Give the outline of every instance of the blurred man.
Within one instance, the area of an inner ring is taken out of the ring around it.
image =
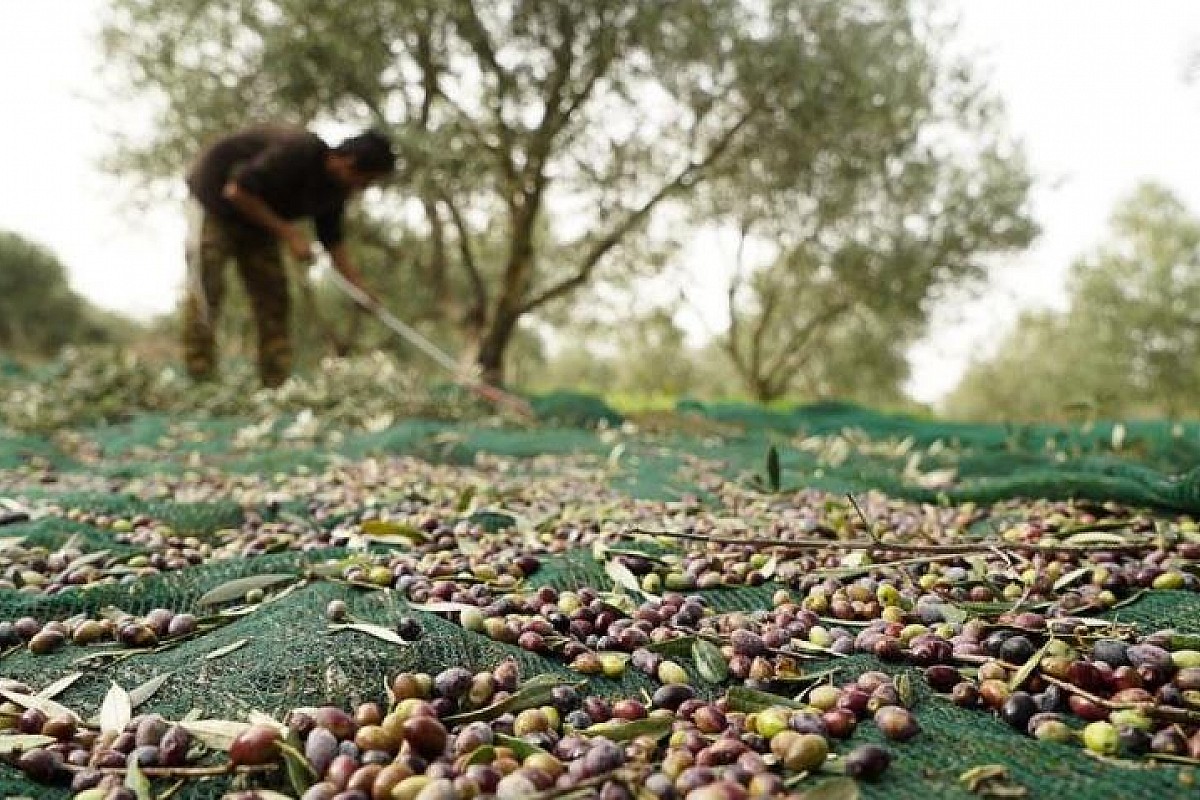
[[[386,136],[369,131],[331,147],[315,135],[302,130],[262,127],[235,133],[216,141],[199,156],[187,175],[187,185],[194,202],[189,215],[188,282],[183,311],[183,339],[186,368],[194,380],[210,380],[216,372],[215,327],[225,291],[225,266],[233,260],[250,300],[257,326],[259,373],[264,386],[277,387],[286,380],[292,370],[292,349],[289,328],[289,289],[281,245],[301,264],[313,259],[312,242],[297,221],[311,218],[318,240],[331,257],[334,267],[350,282],[371,296],[344,243],[343,222],[346,203],[368,186],[393,172],[396,159]]]

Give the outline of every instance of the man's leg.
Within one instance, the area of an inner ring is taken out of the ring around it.
[[[240,248],[238,256],[238,267],[252,306],[257,325],[259,371],[262,384],[273,389],[283,383],[292,371],[292,349],[289,326],[290,298],[285,266],[278,243],[273,240],[257,240]]]
[[[231,255],[230,244],[221,225],[196,203],[191,203],[188,212],[189,233],[186,247],[187,281],[183,306],[183,346],[185,366],[190,378],[199,381],[211,380],[216,372],[215,330],[225,290],[224,269]]]

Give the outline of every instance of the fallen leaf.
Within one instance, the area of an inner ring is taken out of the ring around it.
[[[121,733],[132,717],[132,703],[129,695],[124,689],[114,682],[111,686],[102,703],[98,717],[101,733]]]

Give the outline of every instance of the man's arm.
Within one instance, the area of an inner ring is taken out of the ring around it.
[[[300,261],[307,262],[311,261],[313,256],[312,247],[308,237],[296,226],[280,217],[261,198],[245,189],[235,179],[228,182],[222,192],[224,198],[245,217],[269,232],[284,242],[293,256]]]

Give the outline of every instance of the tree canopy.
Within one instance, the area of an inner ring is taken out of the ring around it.
[[[957,415],[988,418],[1052,418],[1078,415],[1081,409],[1094,416],[1175,415],[1194,411],[1200,387],[1200,220],[1165,187],[1147,182],[1117,205],[1112,215],[1108,239],[1073,265],[1068,284],[1068,309],[1062,313],[1043,311],[1024,314],[993,358],[975,363],[948,401],[948,410]]]
[[[113,316],[95,308],[70,288],[65,267],[50,250],[16,233],[0,231],[0,350],[22,356],[52,356],[65,345],[108,342],[120,336],[123,324]]]
[[[1032,232],[1023,208],[1027,178],[1019,157],[1005,158],[992,105],[967,70],[940,57],[933,23],[903,0],[681,0],[669,3],[616,0],[414,0],[402,3],[334,4],[305,0],[116,0],[103,37],[114,74],[131,95],[155,109],[151,133],[125,138],[112,166],[156,180],[176,176],[205,140],[250,122],[272,119],[307,125],[381,126],[395,135],[405,161],[398,191],[371,207],[371,243],[394,255],[378,263],[406,263],[399,285],[433,321],[454,326],[489,379],[504,379],[504,354],[524,318],[558,313],[581,289],[600,280],[618,284],[659,268],[695,226],[733,223],[779,244],[780,265],[745,278],[731,295],[737,312],[728,350],[758,394],[770,397],[793,386],[798,367],[835,341],[852,341],[854,326],[892,325],[884,338],[900,345],[921,329],[912,319],[941,285],[978,272],[982,253],[1022,246]],[[806,339],[805,331],[836,316],[840,331]],[[755,356],[747,337],[776,352]],[[769,377],[755,360],[783,365]]]

